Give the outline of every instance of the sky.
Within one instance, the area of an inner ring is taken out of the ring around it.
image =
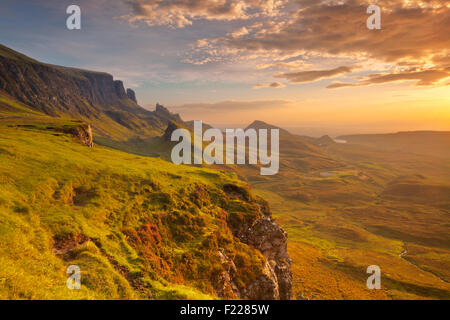
[[[180,114],[186,120],[200,120],[223,128],[246,126],[254,120],[261,120],[284,127],[296,133],[312,135],[387,132],[411,130],[450,130],[450,1],[440,0],[407,1],[403,0],[338,0],[92,0],[1,0],[0,5],[0,43],[47,63],[108,72],[136,91],[139,104],[152,110],[157,102]],[[67,30],[67,7],[73,3],[81,7],[81,30]],[[381,29],[369,29],[365,23],[370,16],[366,10],[373,3],[381,8]]]

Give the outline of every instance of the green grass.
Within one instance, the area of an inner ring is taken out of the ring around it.
[[[34,115],[39,115],[43,116],[44,115],[40,113],[29,108],[13,99],[3,95],[0,95],[0,104],[2,113],[24,113]]]
[[[24,55],[17,52],[7,47],[0,44],[0,56],[5,57],[9,59],[18,60],[35,63],[41,63],[37,61]]]
[[[224,210],[228,205],[222,187],[225,183],[242,185],[235,174],[221,172],[216,170],[174,165],[161,159],[147,158],[102,147],[86,148],[69,135],[57,134],[39,122],[27,127],[13,126],[11,118],[0,125],[0,268],[0,299],[196,299],[217,298],[214,286],[214,278],[223,267],[217,253],[219,246],[231,257],[238,257],[238,252],[249,257],[250,265],[244,265],[236,274],[235,280],[245,287],[262,271],[259,252],[235,240],[227,226]],[[82,271],[82,289],[70,291],[66,287],[66,267],[73,264],[79,265]],[[243,203],[249,215],[258,213]]]

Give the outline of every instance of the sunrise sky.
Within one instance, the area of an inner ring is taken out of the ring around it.
[[[450,2],[443,0],[406,1],[400,0],[373,1],[263,0],[33,0],[1,0],[0,5],[0,43],[44,62],[109,72],[136,91],[140,105],[151,109],[158,102],[181,114],[185,120],[197,119],[219,126],[243,126],[256,119],[283,126],[295,132],[314,135],[396,131],[403,130],[450,130]],[[80,5],[82,13],[82,30],[69,31],[66,27],[66,8],[72,4]],[[382,30],[369,30],[366,26],[368,4],[381,6]]]

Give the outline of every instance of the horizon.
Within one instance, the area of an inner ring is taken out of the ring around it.
[[[138,301],[162,311],[170,319],[186,316],[225,318],[238,315],[277,318],[309,301],[450,300],[450,32],[450,1],[434,0],[77,0],[1,0],[0,5],[0,280],[0,300],[69,300]]]
[[[231,7],[219,14],[220,3],[209,3],[211,10],[180,1],[178,8],[167,7],[162,4],[152,6],[150,0],[120,1],[106,4],[104,0],[80,1],[82,30],[66,30],[68,0],[55,4],[51,0],[26,1],[28,11],[19,2],[7,0],[0,5],[0,11],[6,15],[0,21],[0,34],[4,45],[42,62],[109,73],[136,91],[139,104],[149,110],[158,102],[187,120],[199,120],[217,127],[244,126],[257,119],[288,129],[294,133],[315,136],[433,130],[450,131],[450,63],[448,59],[449,36],[446,32],[450,6],[434,0],[426,2],[378,1],[382,11],[382,30],[366,29],[366,1],[350,0],[339,3],[312,3],[308,1],[256,1],[239,8]],[[335,31],[332,23],[347,20],[352,22]],[[318,24],[325,16],[329,20],[322,25]],[[396,41],[398,33],[403,35],[402,41]]]

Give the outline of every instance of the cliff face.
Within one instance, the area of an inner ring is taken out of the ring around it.
[[[135,92],[131,89],[127,89],[127,95],[129,99],[136,103],[137,103],[137,100]]]
[[[252,215],[244,213],[241,206],[238,210],[233,206],[229,207],[228,224],[234,236],[244,243],[260,251],[265,259],[262,269],[262,273],[249,285],[239,292],[239,297],[247,299],[278,299],[287,300],[291,299],[292,293],[292,282],[291,261],[287,252],[287,234],[277,223],[272,220],[270,208],[267,203],[262,199],[254,200],[248,191],[244,188],[231,185],[225,185],[224,190],[228,195],[242,201],[249,201],[254,203]],[[228,287],[233,287],[232,280],[232,272],[223,276],[225,279],[229,278],[231,283]]]
[[[39,62],[18,53],[10,49],[0,45],[0,90],[5,92],[19,101],[29,106],[33,109],[51,116],[64,116],[76,119],[88,120],[92,125],[97,135],[110,136],[108,130],[118,124],[128,130],[128,135],[149,136],[163,133],[169,120],[181,121],[178,115],[174,115],[169,112],[152,112],[139,106],[134,91],[130,89],[125,89],[122,81],[113,79],[111,74],[50,65]]]
[[[277,223],[272,220],[270,215],[256,220],[247,230],[249,230],[241,235],[241,241],[250,245],[260,250],[268,262],[266,266],[268,277],[271,281],[269,281],[269,291],[274,293],[271,295],[277,296],[283,300],[287,300],[291,299],[292,280],[291,265],[291,261],[287,253],[287,234]],[[265,292],[265,279],[263,279],[262,286],[257,286],[248,290],[250,296],[258,295],[258,291],[262,291],[260,294]],[[273,287],[270,282],[274,283]]]
[[[44,113],[55,116],[63,114],[80,115],[88,117],[99,113],[103,107],[110,106],[124,107],[133,103],[127,96],[122,81],[114,81],[111,75],[103,73],[97,73],[67,68],[57,67],[42,64],[10,59],[0,56],[0,88],[12,96]],[[129,101],[119,101],[124,98]]]

